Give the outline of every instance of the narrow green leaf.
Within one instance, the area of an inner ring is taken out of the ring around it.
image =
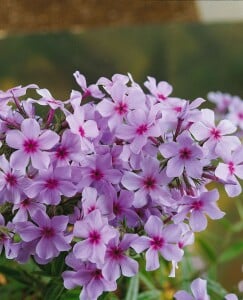
[[[152,290],[154,291],[146,291],[142,293],[139,294],[137,300],[156,300],[160,298],[160,296],[161,292],[157,290]]]
[[[211,279],[207,278],[207,287],[209,294],[210,294],[214,293],[216,297],[217,296],[221,297],[218,299],[223,299],[224,297],[227,293],[227,291],[217,282]],[[216,300],[215,297],[214,299]]]
[[[155,290],[156,288],[153,282],[149,277],[150,276],[145,276],[149,274],[148,272],[145,274],[141,272],[139,274],[139,278],[147,288],[151,290]]]
[[[243,219],[243,208],[242,199],[238,198],[235,203],[236,203],[236,206],[241,219],[242,221]]]
[[[238,241],[230,246],[221,254],[219,258],[219,262],[226,262],[231,260],[235,258],[241,254],[243,253],[243,241]]]
[[[210,244],[205,241],[204,239],[200,238],[198,238],[197,241],[203,252],[210,261],[215,262],[216,258],[216,254],[214,250],[210,245]]]
[[[24,273],[16,269],[4,266],[0,266],[0,272],[9,277],[19,282],[20,283],[27,285],[30,284],[30,279],[27,277],[26,277]]]
[[[63,285],[63,282],[55,280],[53,280],[47,285],[43,300],[59,300],[61,296],[65,289]]]
[[[138,275],[135,276],[130,279],[130,281],[128,290],[125,300],[137,300],[138,296],[139,286],[139,279]]]

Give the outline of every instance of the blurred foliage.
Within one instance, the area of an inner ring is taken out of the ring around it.
[[[148,75],[156,77],[157,81],[166,80],[174,86],[173,95],[188,99],[199,97],[205,97],[210,90],[219,90],[243,96],[242,76],[243,72],[243,24],[212,25],[188,24],[168,24],[161,26],[154,26],[93,30],[77,34],[65,33],[22,36],[10,36],[0,41],[0,89],[4,90],[16,85],[34,83],[49,89],[56,99],[68,99],[71,89],[79,89],[71,74],[77,70],[86,75],[89,83],[93,83],[101,76],[109,77],[116,73],[131,73],[136,81],[143,83]],[[168,279],[171,266],[162,260],[160,269],[155,272],[146,272],[143,262],[141,274],[131,279],[124,278],[119,281],[119,288],[117,292],[104,294],[100,299],[111,300],[119,299],[132,300],[169,300],[177,289],[188,289],[192,280],[200,275],[209,279],[208,288],[214,300],[222,300],[226,290],[237,291],[237,283],[243,279],[242,267],[243,257],[243,211],[242,196],[236,199],[229,199],[222,189],[219,205],[227,214],[223,220],[209,221],[209,227],[205,232],[196,234],[196,244],[186,250],[186,254],[177,271],[177,277]],[[2,254],[0,261],[0,300],[43,300],[52,299],[71,300],[78,299],[80,289],[69,291],[64,290],[60,275],[64,268],[63,261],[64,252],[48,266],[38,266],[33,261],[21,266],[11,261],[4,259]]]

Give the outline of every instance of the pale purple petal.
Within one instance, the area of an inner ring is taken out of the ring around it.
[[[138,154],[139,154],[139,153],[145,145],[147,142],[147,137],[143,135],[138,135],[140,136],[136,136],[130,145],[130,148],[133,153]]]
[[[18,150],[14,152],[13,152],[10,157],[10,164],[12,168],[19,170],[24,170],[28,164],[30,156],[23,151],[22,150]]]
[[[236,167],[235,165],[235,170],[234,174],[241,179],[243,179],[243,165],[237,165]]]
[[[29,222],[21,222],[16,224],[16,229],[23,241],[28,242],[29,242],[40,237],[41,236],[41,232],[40,232],[39,228],[38,228],[31,223]]]
[[[161,153],[165,158],[169,158],[174,156],[177,155],[178,149],[178,144],[174,142],[169,142],[171,143],[165,143],[159,146],[159,150]]]
[[[40,135],[40,126],[38,122],[34,119],[30,118],[31,119],[25,119],[21,124],[21,131],[22,131],[24,136],[28,138],[35,139]]]
[[[46,130],[39,136],[38,141],[40,149],[44,150],[48,150],[52,148],[58,143],[59,139],[59,135],[56,133],[50,130]]]
[[[194,232],[196,232],[203,231],[207,226],[207,219],[204,214],[200,211],[193,211],[191,214],[189,221],[191,227]]]
[[[197,299],[201,298],[206,300],[208,299],[207,290],[207,281],[200,278],[194,280],[191,285],[191,289],[194,296]]]
[[[83,128],[85,132],[85,136],[92,138],[96,138],[99,134],[98,127],[97,129],[97,124],[96,122],[92,120],[90,120],[86,121],[83,125]]]
[[[182,258],[183,254],[183,250],[180,249],[177,245],[171,244],[166,244],[159,250],[161,254],[166,260],[171,261],[180,261]]]
[[[225,189],[228,195],[228,196],[232,197],[236,197],[236,196],[240,195],[241,191],[242,193],[242,188],[238,181],[236,179],[235,183],[237,184],[227,184],[225,185]]]
[[[18,149],[22,149],[23,147],[23,143],[25,138],[21,131],[17,130],[9,130],[7,133],[6,138],[6,142],[11,148]]]
[[[150,271],[158,269],[160,265],[159,260],[158,251],[154,250],[151,248],[149,248],[146,253],[146,271]]]
[[[59,187],[59,189],[63,195],[68,196],[66,197],[71,197],[75,195],[76,191],[76,189],[74,185],[73,186],[72,182],[66,181],[61,181],[61,183]]]
[[[127,188],[129,190],[135,190],[141,187],[141,177],[134,173],[130,172],[126,172],[122,178],[121,182],[125,188]]]
[[[184,165],[182,161],[178,158],[176,157],[172,157],[168,162],[166,171],[166,175],[169,177],[177,177],[181,175],[182,175],[184,169]]]
[[[161,219],[156,216],[150,216],[144,227],[145,230],[148,235],[148,236],[152,237],[157,236],[155,237],[159,236],[158,237],[162,236],[163,228],[163,223]]]
[[[96,109],[97,109],[100,114],[104,117],[108,117],[112,115],[114,112],[114,108],[115,104],[110,101],[106,99],[105,99],[99,103],[98,104]]]
[[[133,242],[131,243],[131,247],[138,253],[140,253],[146,249],[150,247],[150,238],[143,236],[141,237],[140,237]]]
[[[230,134],[236,131],[236,126],[232,124],[229,120],[223,120],[218,124],[217,129],[219,129],[222,134],[223,135]]]
[[[178,291],[178,293],[177,291],[175,295],[174,293],[174,298],[177,300],[195,300],[194,297],[187,292],[185,291]]]
[[[39,169],[47,169],[50,163],[50,158],[47,152],[39,151],[36,152],[31,154],[31,161],[34,168]]]
[[[219,163],[215,171],[215,175],[219,178],[225,180],[227,180],[227,178],[229,174],[229,170],[228,165],[223,163]]]
[[[37,245],[36,249],[36,253],[39,257],[43,259],[48,259],[57,256],[58,252],[56,248],[51,240],[46,238],[41,238]]]
[[[117,261],[115,260],[109,259],[102,269],[102,273],[105,278],[110,281],[115,281],[119,278],[121,274],[120,267]]]
[[[124,257],[120,265],[121,267],[122,274],[127,277],[130,277],[135,276],[138,272],[138,262],[133,259],[129,257]]]

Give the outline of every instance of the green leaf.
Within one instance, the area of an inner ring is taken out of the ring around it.
[[[243,207],[242,200],[238,198],[235,203],[236,203],[236,206],[241,219],[242,221],[243,219]]]
[[[65,289],[62,281],[56,280],[51,280],[47,286],[45,291],[43,300],[59,300]]]
[[[139,284],[139,279],[138,275],[135,276],[130,279],[130,281],[128,290],[125,300],[137,300],[138,296]]]
[[[2,273],[8,277],[9,277],[23,284],[28,285],[30,284],[30,280],[29,278],[25,276],[25,273],[13,268],[11,268],[4,266],[0,266],[0,273]]]
[[[212,293],[216,296],[220,296],[219,297],[220,300],[224,298],[224,297],[227,293],[227,291],[217,282],[211,279],[207,278],[207,287],[209,294],[213,294]],[[213,299],[217,300],[215,298],[215,297]]]
[[[215,262],[216,260],[216,255],[214,250],[210,245],[210,244],[205,241],[205,240],[201,238],[197,238],[197,241],[201,248],[203,252],[211,262]]]
[[[137,300],[155,300],[160,299],[160,296],[161,292],[157,290],[152,290],[154,291],[146,291],[142,293],[139,294]]]
[[[139,274],[139,278],[147,288],[151,290],[155,290],[156,288],[152,280],[150,279],[152,278],[148,278],[151,276],[147,276],[151,274],[147,272],[145,273],[140,272]]]
[[[231,260],[235,258],[239,255],[243,253],[243,241],[239,241],[230,246],[221,254],[219,258],[219,262],[226,262]]]

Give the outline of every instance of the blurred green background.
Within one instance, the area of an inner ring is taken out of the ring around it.
[[[101,76],[109,77],[116,73],[131,73],[135,81],[142,83],[146,80],[146,76],[154,76],[158,81],[165,80],[171,83],[174,88],[173,95],[187,99],[193,99],[197,97],[206,97],[208,92],[217,90],[243,96],[243,24],[224,24],[213,25],[191,24],[168,24],[161,26],[151,26],[88,30],[78,33],[72,33],[68,32],[22,36],[8,36],[0,40],[0,89],[5,90],[13,86],[34,83],[49,89],[54,97],[63,100],[68,98],[72,89],[79,89],[74,80],[72,75],[74,71],[78,70],[86,76],[89,83],[94,83]],[[195,261],[202,265],[204,270],[209,270],[211,278],[219,280],[225,288],[229,290],[236,289],[239,281],[243,280],[242,266],[243,260],[243,214],[242,195],[237,199],[229,199],[223,191],[218,205],[228,214],[223,220],[210,222],[209,229],[205,233],[197,234],[197,245],[191,249],[195,257]],[[197,255],[202,255],[203,262],[198,261]]]

